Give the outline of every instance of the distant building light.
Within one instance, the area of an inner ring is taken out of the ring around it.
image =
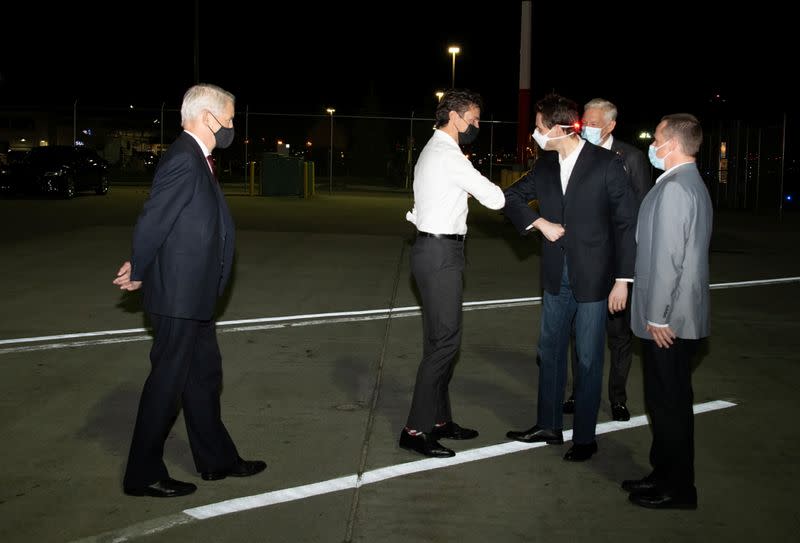
[[[76,140],[74,144],[76,146],[84,146],[85,144],[84,142],[80,140]]]
[[[652,139],[652,135],[648,132],[646,131],[642,131],[639,136],[640,139]]]
[[[25,143],[27,141],[26,138],[20,138],[20,142]]]
[[[129,109],[134,109],[134,105],[130,104],[132,105],[129,105]]]
[[[283,145],[283,140],[280,140],[280,138],[277,142],[278,145]]]
[[[288,142],[285,146],[288,150],[290,147],[290,143],[289,145]]]
[[[312,147],[312,142],[313,141],[309,140],[305,142],[307,147]]]
[[[791,194],[787,194],[785,197],[786,201],[792,201],[793,199]]]
[[[89,136],[93,135],[93,133],[92,129],[88,128],[89,129],[83,129],[82,132],[85,135],[89,135]]]

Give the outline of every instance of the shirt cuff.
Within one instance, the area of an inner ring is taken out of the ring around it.
[[[635,281],[631,278],[615,278],[615,281],[621,281],[629,283],[633,283]]]
[[[530,225],[526,227],[526,231],[530,231],[530,230],[534,229],[534,226],[532,222]]]
[[[669,324],[660,324],[649,321],[647,321],[649,325],[659,328],[665,328],[669,327]]]

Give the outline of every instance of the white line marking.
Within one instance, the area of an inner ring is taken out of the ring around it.
[[[286,327],[295,321],[309,321],[293,325],[298,326],[386,319],[389,315],[397,317],[410,316],[420,311],[420,306],[408,306],[391,309],[387,308],[369,310],[334,312],[234,320],[217,322],[217,326],[222,328],[221,332],[261,330]],[[134,334],[148,332],[145,328],[126,329],[7,339],[0,340],[0,345],[11,345],[25,343],[104,336]],[[468,308],[487,309],[541,304],[541,297],[525,297],[519,298],[466,302],[462,305],[466,311]],[[61,343],[54,343],[32,348],[0,349],[0,354],[106,344],[145,340],[150,336],[136,336],[116,341],[100,340],[65,344]],[[800,281],[800,276],[771,279],[709,284],[711,290],[792,283]],[[278,323],[273,325],[227,328],[243,324],[255,325],[260,323]]]
[[[759,280],[741,281],[737,282],[719,283],[713,283],[709,285],[710,289],[721,289],[754,286],[782,284],[796,282],[800,282],[800,277],[785,277],[787,278],[782,278]]]
[[[196,519],[206,519],[238,512],[340,491],[420,472],[448,467],[456,465],[495,457],[544,446],[544,442],[530,444],[513,441],[459,452],[455,457],[441,459],[431,458],[381,468],[365,472],[359,480],[355,474],[326,481],[234,499],[184,510],[184,513]],[[601,434],[648,425],[647,416],[636,416],[625,422],[612,421],[601,423],[596,426],[596,433]],[[698,414],[733,407],[737,404],[719,400],[694,405],[694,413]],[[572,438],[572,430],[564,431],[564,441]]]

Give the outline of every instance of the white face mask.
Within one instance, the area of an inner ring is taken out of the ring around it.
[[[542,150],[546,150],[547,142],[562,139],[570,136],[573,134],[567,134],[560,136],[554,137],[550,137],[549,134],[556,126],[559,126],[563,128],[572,128],[572,125],[555,125],[548,131],[548,133],[544,135],[539,132],[538,128],[534,130],[532,136],[535,141],[542,149]]]

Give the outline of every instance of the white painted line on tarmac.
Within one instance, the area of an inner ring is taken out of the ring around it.
[[[421,306],[407,306],[405,307],[307,314],[222,321],[216,323],[220,332],[235,332],[274,329],[287,327],[378,320],[418,315]],[[0,339],[0,345],[14,345],[52,341],[57,342],[29,347],[23,347],[0,349],[0,355],[13,353],[130,342],[150,339],[150,335],[127,336],[127,334],[142,334],[148,331],[144,328],[124,329],[6,339]],[[463,302],[463,310],[490,309],[541,304],[541,297],[517,298]],[[710,284],[711,290],[794,283],[800,281],[800,276],[791,277]],[[126,336],[118,340],[101,339],[66,343],[56,340],[70,340],[104,336]]]
[[[800,282],[800,277],[788,277],[782,278],[760,280],[756,280],[721,283],[713,283],[709,285],[712,290],[717,289],[738,288],[742,287],[757,286],[780,284],[796,282]]]
[[[333,493],[408,475],[486,459],[546,446],[543,442],[530,444],[512,441],[489,446],[458,452],[455,457],[441,459],[431,458],[395,465],[364,472],[360,478],[355,474],[310,484],[233,499],[188,509],[180,513],[152,519],[123,528],[77,540],[72,543],[120,543],[166,531],[174,527],[212,518]],[[648,425],[647,416],[636,416],[625,422],[611,421],[598,424],[595,431],[599,435]],[[736,403],[720,400],[716,400],[694,405],[693,412],[699,414],[734,407]],[[572,430],[565,430],[564,441],[571,440]]]
[[[505,455],[526,450],[546,446],[545,442],[529,444],[513,441],[459,452],[452,458],[430,458],[386,467],[364,472],[360,480],[355,474],[326,481],[234,499],[184,510],[184,513],[196,519],[206,519],[276,504],[289,502],[375,483],[420,472],[443,468]],[[596,426],[596,434],[602,434],[648,425],[647,417],[642,415],[625,422],[612,421],[601,423]],[[737,404],[719,400],[694,405],[694,411],[697,414],[733,407]],[[570,440],[572,436],[572,430],[568,430],[563,432],[565,441]]]

